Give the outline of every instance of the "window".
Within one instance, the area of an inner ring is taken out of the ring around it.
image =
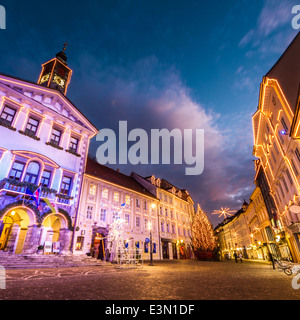
[[[292,158],[291,161],[292,167],[296,176],[297,176],[298,178],[299,172]]]
[[[164,232],[164,222],[161,222],[161,232]]]
[[[14,179],[19,181],[21,179],[22,175],[25,165],[24,163],[18,162],[17,161],[14,163],[9,176],[10,179]]]
[[[169,234],[170,231],[170,227],[168,222],[167,224],[167,231]]]
[[[285,121],[283,117],[281,119],[281,123],[283,127],[283,129],[286,131],[284,132],[288,132],[288,126],[287,126]]]
[[[144,201],[144,210],[147,210],[147,201]]]
[[[287,168],[286,172],[288,179],[291,185],[293,185],[293,181],[289,171]]]
[[[102,208],[101,207],[100,214],[100,221],[101,221],[105,222],[106,220],[106,214],[107,210]]]
[[[172,197],[169,197],[169,202],[171,205],[173,201],[171,200],[173,200]]]
[[[186,230],[187,229],[183,228],[183,235],[186,236]]]
[[[70,195],[71,187],[71,185],[72,179],[69,177],[64,176],[62,180],[61,188],[60,193],[64,195]]]
[[[94,196],[96,195],[96,191],[97,187],[95,184],[90,184],[89,191],[89,195]]]
[[[58,146],[59,146],[62,134],[62,131],[59,130],[55,128],[53,128],[52,131],[50,142],[55,145]]]
[[[136,207],[139,208],[140,208],[140,201],[137,197],[136,202]]]
[[[27,168],[26,174],[24,180],[26,182],[34,184],[37,184],[39,172],[40,170],[40,165],[36,162],[30,162]]]
[[[136,221],[135,225],[138,229],[140,226],[140,217],[138,216],[136,216]]]
[[[79,139],[72,137],[71,136],[69,150],[70,151],[74,153],[77,153],[77,151],[79,143]]]
[[[146,217],[144,220],[144,229],[147,230],[148,230],[148,220]]]
[[[182,228],[178,227],[178,235],[181,235],[181,229]]]
[[[162,215],[162,207],[160,205],[159,210],[159,214]]]
[[[49,171],[44,171],[41,178],[41,182],[40,183],[42,187],[49,187],[51,178],[51,172]]]
[[[131,202],[131,199],[129,195],[126,195],[125,197],[125,201],[126,205],[130,206]]]
[[[30,117],[26,126],[25,132],[26,134],[35,136],[36,135],[39,124],[39,121],[31,117]]]
[[[12,125],[12,123],[15,117],[16,113],[16,109],[11,108],[7,106],[5,106],[1,114],[1,121],[7,124]]]
[[[128,226],[129,225],[130,219],[130,218],[129,214],[125,214],[125,222]]]
[[[77,251],[81,251],[83,248],[84,241],[84,237],[80,236],[78,238],[77,236],[76,249]]]
[[[103,188],[102,193],[102,198],[107,199],[108,199],[108,189],[107,188]]]
[[[300,162],[300,153],[297,147],[295,150],[295,154],[299,162]]]
[[[289,191],[286,181],[284,177],[282,177],[282,180],[284,185],[287,192]]]
[[[276,159],[273,152],[271,150],[271,154],[274,162],[276,165]]]
[[[165,216],[168,217],[168,208],[165,208]]]
[[[175,224],[172,224],[172,233],[175,234]]]
[[[93,207],[94,206],[87,206],[87,211],[86,218],[88,219],[92,219]]]
[[[113,200],[116,202],[119,202],[119,193],[118,192],[114,192],[114,196]]]

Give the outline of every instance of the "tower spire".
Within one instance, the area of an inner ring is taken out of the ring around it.
[[[44,64],[42,66],[42,71],[38,80],[38,84],[57,90],[66,95],[68,85],[69,85],[72,73],[72,71],[67,65],[67,57],[65,53],[67,45],[69,43],[65,42],[63,50],[56,54],[56,58],[52,59]]]

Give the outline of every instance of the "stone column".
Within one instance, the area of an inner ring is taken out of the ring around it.
[[[27,232],[23,247],[22,254],[33,254],[37,252],[37,250],[39,243],[41,228],[40,228],[36,225],[31,225],[33,226],[29,226]]]
[[[59,238],[60,246],[60,254],[64,255],[65,254],[71,254],[71,249],[72,233],[73,232],[68,229],[60,229],[60,234]]]

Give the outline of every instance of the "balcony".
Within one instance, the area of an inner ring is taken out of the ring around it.
[[[0,190],[4,189],[18,193],[22,193],[25,194],[27,188],[32,192],[34,192],[39,187],[36,185],[31,183],[18,181],[13,179],[11,179],[5,178],[7,179],[3,179],[0,183]],[[41,187],[41,198],[49,198],[54,196],[57,192],[56,190],[45,187]]]

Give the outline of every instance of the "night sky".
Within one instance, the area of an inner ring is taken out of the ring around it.
[[[41,70],[41,64],[53,58],[63,47],[66,40],[69,44],[66,51],[69,67],[73,69],[73,75],[67,96],[98,129],[111,128],[117,133],[119,121],[127,120],[129,129],[142,128],[148,132],[152,129],[205,129],[205,170],[201,176],[185,176],[184,165],[141,165],[113,166],[128,174],[134,171],[143,176],[153,175],[168,180],[176,186],[188,190],[195,202],[200,204],[214,225],[221,221],[212,212],[226,206],[233,210],[239,210],[244,199],[248,200],[254,188],[253,139],[251,118],[257,109],[259,89],[262,78],[278,59],[297,33],[291,26],[292,15],[291,10],[298,0],[266,0],[188,1],[100,0],[72,1],[2,0],[0,4],[7,9],[7,30],[0,30],[1,49],[0,54],[0,72],[36,82]],[[90,151],[91,155],[95,155],[99,142],[93,139]]]

